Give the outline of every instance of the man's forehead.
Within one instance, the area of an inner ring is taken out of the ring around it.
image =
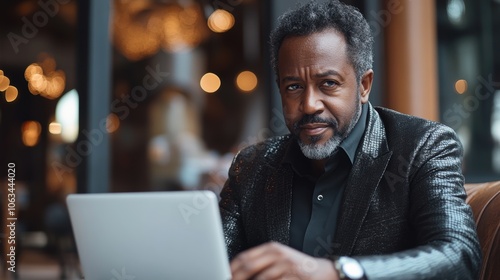
[[[281,46],[278,56],[278,75],[280,81],[296,78],[306,73],[312,77],[338,76],[344,78],[355,74],[347,50],[347,46],[343,34],[335,29],[331,28],[304,35],[287,37]]]
[[[293,34],[285,36],[281,44],[282,47],[285,43],[288,43],[294,41],[303,41],[301,42],[310,41],[317,41],[318,39],[325,40],[339,40],[343,42],[345,45],[345,37],[343,33],[332,27],[331,27],[312,32],[310,33],[297,35]]]
[[[280,64],[286,60],[291,60],[310,59],[315,57],[319,57],[338,60],[347,58],[347,48],[345,40],[342,34],[335,30],[331,29],[313,33],[306,35],[289,37],[284,40],[278,52],[278,62]]]
[[[300,62],[311,61],[320,62],[322,59],[339,61],[347,58],[345,38],[338,31],[331,29],[313,33],[307,35],[290,37],[285,39],[282,44],[278,55],[279,64],[285,63],[293,61]]]

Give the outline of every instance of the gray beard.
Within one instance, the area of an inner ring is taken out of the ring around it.
[[[361,106],[357,106],[356,112],[352,120],[347,128],[343,131],[339,131],[329,139],[323,144],[318,144],[314,143],[308,144],[303,143],[298,137],[298,143],[302,152],[307,158],[315,160],[319,160],[324,159],[329,157],[335,153],[341,143],[351,132],[358,121],[361,115]]]

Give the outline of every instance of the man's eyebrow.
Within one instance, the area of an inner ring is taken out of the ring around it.
[[[322,78],[330,76],[337,76],[342,77],[342,76],[338,71],[331,69],[332,70],[327,70],[327,71],[315,74],[314,77],[318,78]],[[281,82],[294,81],[300,81],[301,79],[300,77],[296,76],[286,76],[281,79]]]
[[[320,78],[330,76],[343,76],[340,73],[335,70],[331,69],[332,70],[328,70],[324,72],[318,73],[314,75],[315,77]]]
[[[299,77],[295,76],[286,76],[282,78],[281,81],[281,82],[292,81],[300,81],[301,79]]]

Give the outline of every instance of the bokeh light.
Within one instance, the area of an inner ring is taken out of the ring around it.
[[[75,142],[78,136],[79,124],[79,99],[78,92],[74,89],[73,89],[62,96],[57,103],[56,108],[56,121],[61,124],[61,137],[64,142],[69,143]]]
[[[257,87],[258,81],[257,77],[256,76],[253,72],[249,71],[241,71],[243,72],[239,73],[236,79],[236,84],[238,88],[242,91],[247,93],[252,91]]]
[[[208,37],[208,30],[206,26],[202,7],[197,2],[178,3],[174,1],[167,3],[156,3],[153,1],[125,1],[115,0],[112,23],[113,37],[113,43],[117,50],[127,58],[132,61],[136,61],[155,54],[161,49],[172,52],[191,49],[197,46]]]
[[[221,9],[216,9],[209,17],[207,23],[208,27],[214,32],[219,33],[225,32],[229,30],[234,26],[235,20],[234,16],[232,14],[225,10]]]
[[[58,135],[62,133],[62,127],[60,123],[55,122],[51,122],[49,125],[49,131],[51,134]]]
[[[18,89],[16,87],[12,86],[8,86],[8,87],[5,92],[5,98],[7,102],[12,102],[16,100],[18,96]]]
[[[161,44],[162,48],[168,51],[179,51],[192,48],[196,46],[207,37],[208,31],[205,26],[203,13],[199,5],[194,3],[185,7],[175,5],[164,9],[164,13],[160,16],[163,21],[162,39]]]
[[[203,90],[208,93],[213,93],[217,91],[220,87],[221,85],[221,81],[219,77],[215,74],[210,72],[203,75],[203,76],[200,81],[200,85]]]
[[[40,95],[49,99],[55,99],[61,96],[64,91],[66,84],[66,80],[65,73],[60,70],[56,70],[56,63],[54,58],[46,54],[42,53],[40,56],[40,63],[31,63],[26,69],[24,74],[25,78],[28,82],[28,90],[34,95]]]
[[[468,87],[468,84],[466,80],[460,79],[455,84],[455,89],[458,94],[462,94],[466,92]]]
[[[2,74],[2,76],[0,76],[0,91],[4,91],[9,87],[10,83],[10,79]]]
[[[27,121],[22,124],[22,140],[25,146],[32,147],[34,146],[38,143],[41,132],[41,126],[39,122],[35,121]]]
[[[120,125],[120,120],[118,116],[116,114],[112,113],[108,115],[106,122],[106,129],[108,133],[112,133],[118,130],[118,129]]]

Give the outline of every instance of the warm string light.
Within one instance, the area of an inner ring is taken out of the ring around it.
[[[209,17],[207,23],[208,27],[214,32],[219,33],[225,32],[229,30],[234,26],[235,20],[234,16],[232,14],[225,10],[221,9],[216,9]]]
[[[184,4],[175,3],[158,5],[151,1],[115,1],[113,21],[113,42],[115,47],[127,58],[134,61],[139,60],[157,53],[161,49],[174,52],[193,48],[200,44],[206,38],[208,34],[202,10],[200,6],[195,2]]]
[[[39,95],[49,99],[55,99],[61,96],[65,88],[66,79],[65,74],[62,70],[56,70],[56,64],[55,59],[42,53],[42,61],[39,63],[33,63],[28,66],[25,71],[25,78],[28,82],[28,90],[34,95]]]
[[[10,85],[10,79],[6,76],[4,75],[4,71],[0,69],[0,92],[4,92],[4,96],[6,101],[8,102],[12,102],[16,100],[18,96],[18,89],[14,86]]]
[[[35,121],[25,121],[22,125],[21,129],[22,135],[22,140],[24,144],[25,145],[29,147],[35,147],[38,142],[40,137],[41,131],[41,125],[39,122]]]
[[[258,81],[257,77],[253,72],[249,71],[241,71],[243,72],[239,73],[236,79],[236,84],[238,88],[242,91],[246,93],[248,93],[252,91],[257,87]]]
[[[62,127],[60,123],[55,122],[51,122],[48,128],[50,133],[56,135],[60,135],[62,132]]]
[[[258,84],[258,78],[253,72],[249,71],[242,71],[236,76],[235,83],[237,88],[244,93],[250,93],[255,90]],[[202,90],[208,93],[213,93],[217,91],[221,86],[221,79],[214,73],[209,72],[204,74],[200,80],[200,86]]]
[[[5,98],[7,102],[12,102],[16,100],[18,96],[18,90],[17,88],[13,86],[10,86],[6,89],[5,94]]]
[[[203,90],[208,93],[213,93],[217,91],[220,87],[221,85],[221,81],[219,77],[215,74],[209,72],[202,76],[201,80],[200,81],[200,85]]]
[[[223,9],[217,9],[211,13],[207,21],[200,5],[194,1],[184,1],[180,3],[172,3],[158,4],[153,1],[126,1],[114,0],[113,27],[113,43],[117,50],[130,60],[136,61],[155,54],[161,49],[173,52],[194,48],[208,37],[208,28],[215,33],[221,33],[229,30],[235,25],[235,18],[231,13]]]
[[[10,79],[8,77],[4,76],[4,73],[1,69],[0,78],[0,91],[5,91],[10,84]]]

